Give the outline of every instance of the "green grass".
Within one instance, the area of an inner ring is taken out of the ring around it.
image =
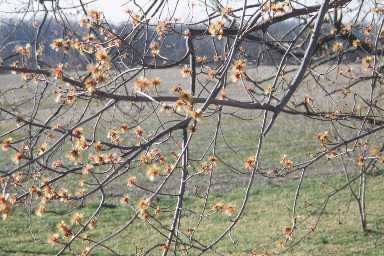
[[[227,235],[209,255],[249,255],[253,249],[257,252],[282,253],[286,255],[384,255],[384,240],[381,233],[384,227],[383,206],[383,178],[380,176],[369,178],[367,201],[368,225],[371,232],[364,234],[360,231],[359,217],[356,205],[347,189],[339,193],[329,202],[316,230],[299,244],[289,249],[292,245],[306,234],[317,218],[317,213],[329,192],[345,183],[344,177],[338,176],[340,168],[336,161],[328,161],[324,159],[319,161],[310,168],[299,199],[298,214],[299,225],[294,237],[282,248],[277,244],[285,239],[281,232],[283,228],[291,225],[292,202],[298,181],[292,177],[299,173],[292,173],[291,177],[266,180],[258,176],[252,189],[249,201],[243,217],[231,234],[231,238]],[[17,208],[10,218],[0,223],[0,255],[53,255],[61,248],[47,244],[47,235],[57,231],[57,223],[63,219],[68,223],[71,213],[64,216],[51,211],[62,212],[64,208],[58,204],[50,204],[48,213],[42,218],[28,214],[28,210]],[[308,158],[310,154],[321,150],[315,137],[315,133],[333,129],[330,124],[300,117],[281,114],[265,141],[260,160],[263,169],[268,169],[278,166],[282,154],[287,154],[295,163]],[[237,168],[242,168],[244,159],[255,153],[261,122],[260,111],[239,111],[235,113],[250,120],[240,120],[228,114],[236,110],[224,107],[222,118],[222,132],[218,137],[216,153],[222,159]],[[208,214],[196,232],[196,238],[206,245],[212,242],[231,222],[231,217],[210,210],[214,202],[226,202],[235,205],[238,211],[241,204],[249,176],[233,173],[222,163],[215,169],[212,184],[212,190],[208,204]],[[155,244],[165,242],[148,223],[138,220],[118,236],[105,244],[124,255],[131,255],[138,251],[147,249]],[[129,220],[133,213],[132,209],[120,205],[117,197],[110,196],[99,217],[98,229],[85,232],[91,239],[99,240],[116,230]],[[195,226],[198,217],[194,214],[201,211],[203,201],[193,195],[194,185],[198,185],[201,193],[206,187],[208,176],[196,176],[189,185],[185,205],[186,209],[181,224],[182,231]],[[216,127],[217,115],[207,118],[202,118],[190,147],[190,159],[199,159],[210,143]],[[105,113],[97,133],[97,139],[104,139],[108,128],[117,126],[122,122],[128,122],[131,126],[135,122],[120,114],[115,114],[114,109]],[[126,175],[106,187],[106,192],[116,195],[126,193],[130,195],[131,206],[135,207],[139,198],[144,195],[136,190],[126,190]],[[176,201],[163,197],[152,206],[160,205],[163,209],[159,219],[165,226],[169,228]],[[137,175],[139,184],[149,187],[154,187],[141,168],[130,170],[128,175]],[[79,175],[68,175],[59,186],[67,186],[71,193],[75,192]],[[10,161],[11,152],[0,153],[0,167],[10,170],[16,166]],[[52,97],[44,101],[39,119],[44,120],[55,104]],[[90,216],[97,207],[97,202],[94,198],[89,200],[85,208],[79,209],[86,217]],[[153,116],[140,125],[149,133],[160,124]],[[171,150],[179,151],[172,139],[159,146],[165,154]],[[84,103],[79,100],[67,116],[78,115],[84,107]],[[175,193],[178,188],[178,177],[173,177],[166,190]],[[239,87],[232,84],[228,91],[229,95],[247,99],[244,95],[239,95]],[[0,122],[0,134],[14,127],[14,124],[9,122]],[[79,241],[72,245],[76,253],[89,243]],[[350,137],[351,130],[339,126],[339,132],[346,138]],[[25,136],[26,128],[13,134],[14,138]],[[109,255],[107,250],[97,249],[95,255]],[[89,114],[102,106],[95,101]],[[124,139],[134,141],[136,136],[131,132]],[[89,135],[92,122],[83,126]],[[58,151],[53,158],[63,158],[63,151]],[[321,102],[320,105],[327,109],[329,102]],[[174,132],[173,136],[179,141],[181,135]],[[157,249],[150,255],[159,255],[161,250]],[[183,84],[186,80],[168,79]],[[160,116],[165,119],[173,119],[175,116]],[[191,165],[198,167],[198,162],[191,161]],[[70,143],[66,143],[64,151],[68,150]],[[26,95],[30,87],[24,87]],[[299,101],[303,95],[297,95]],[[128,109],[128,104],[121,104]],[[213,154],[211,150],[206,155]]]
[[[242,219],[231,234],[231,239],[227,235],[219,245],[216,252],[220,252],[225,255],[248,255],[252,250],[276,254],[286,251],[284,255],[383,255],[384,247],[384,240],[382,233],[384,226],[384,217],[382,213],[383,202],[382,197],[384,190],[382,177],[369,178],[367,200],[368,227],[371,231],[367,234],[361,233],[356,203],[352,201],[348,190],[344,190],[337,194],[329,203],[315,231],[310,233],[308,237],[291,249],[288,248],[307,233],[317,217],[318,210],[322,205],[326,196],[336,188],[342,186],[344,182],[343,176],[332,177],[308,177],[304,182],[297,213],[299,226],[292,240],[288,241],[283,248],[278,245],[280,241],[286,240],[282,234],[282,229],[291,224],[291,215],[292,201],[298,180],[291,180],[266,184],[257,184],[252,190],[249,203]],[[53,255],[59,248],[47,244],[47,233],[56,232],[56,225],[62,218],[68,222],[68,216],[64,217],[48,212],[42,219],[33,215],[29,218],[25,211],[17,211],[8,219],[0,223],[0,255]],[[136,250],[147,249],[152,245],[163,241],[143,220],[139,220],[106,245],[125,255],[132,255]],[[98,228],[86,232],[90,238],[97,240],[107,235],[127,221],[134,214],[128,207],[122,206],[115,199],[108,202],[99,219]],[[231,217],[223,214],[214,212],[209,209],[209,214],[196,232],[196,238],[206,244],[214,240],[231,222]],[[228,193],[222,194],[215,193],[211,195],[209,202],[210,208],[214,202],[222,201],[234,204],[239,209],[243,196],[244,189],[237,189]],[[187,211],[182,219],[181,230],[185,231],[189,227],[193,227],[197,218]],[[184,206],[188,209],[198,211],[203,203],[189,194]],[[79,210],[86,216],[90,216],[97,206],[96,201]],[[159,202],[162,208],[173,210],[175,201],[170,199]],[[158,217],[167,227],[170,223],[170,213],[165,211]],[[73,248],[81,248],[87,246],[86,242],[76,242]],[[94,255],[108,255],[107,251],[100,249]],[[160,255],[160,249],[154,251],[152,255]],[[131,204],[136,205],[136,198],[131,198]],[[212,251],[206,255],[218,255]]]

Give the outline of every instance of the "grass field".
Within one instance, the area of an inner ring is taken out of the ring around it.
[[[368,204],[367,209],[370,233],[363,234],[360,229],[356,205],[347,190],[338,194],[330,202],[320,220],[318,227],[312,233],[310,228],[316,221],[318,211],[321,207],[327,195],[343,182],[343,177],[335,176],[331,178],[320,177],[308,178],[303,188],[298,213],[301,223],[292,240],[287,242],[284,246],[280,245],[279,241],[286,241],[281,229],[290,225],[291,201],[286,198],[293,198],[298,180],[292,180],[267,184],[258,184],[252,189],[251,200],[244,217],[231,234],[231,238],[227,236],[220,245],[216,253],[208,253],[208,255],[249,255],[250,251],[259,252],[268,252],[273,255],[288,250],[281,255],[384,255],[384,240],[383,233],[384,223],[382,194],[384,193],[383,178],[376,177],[369,182]],[[24,213],[18,212],[8,220],[1,222],[0,231],[0,241],[1,255],[52,255],[59,249],[47,243],[47,231],[55,232],[57,222],[62,218],[50,212],[44,219],[34,216],[30,218]],[[156,240],[149,224],[141,220],[123,232],[114,240],[108,244],[124,255],[131,255],[125,253],[147,249],[146,245]],[[132,213],[127,207],[122,206],[116,201],[110,200],[99,219],[99,227],[95,231],[86,232],[92,238],[97,238],[103,234],[107,234],[129,219]],[[205,242],[209,242],[230,223],[230,217],[212,211],[209,216],[200,227],[204,231],[199,238]],[[209,202],[219,200],[233,202],[240,202],[243,192],[239,189],[225,194],[213,194]],[[289,246],[304,236],[308,231],[310,235],[299,244],[289,250]],[[193,220],[191,214],[186,214],[184,221],[185,226]],[[90,214],[94,209],[95,205],[81,210],[86,214]],[[94,255],[108,255],[108,251],[98,250]],[[150,255],[156,255],[161,254],[159,250]],[[187,204],[192,208],[191,201],[187,200]],[[79,243],[75,246],[85,246]]]
[[[251,252],[290,255],[384,255],[384,216],[382,212],[384,204],[382,197],[384,190],[382,184],[384,180],[380,173],[368,178],[367,213],[369,232],[365,234],[361,232],[357,207],[347,187],[332,197],[322,215],[318,226],[312,231],[324,202],[329,194],[346,183],[341,169],[341,165],[332,161],[321,160],[309,169],[300,195],[297,213],[299,225],[292,239],[287,241],[282,233],[283,228],[291,225],[292,205],[300,172],[293,172],[285,178],[268,179],[258,176],[252,189],[249,203],[243,217],[230,236],[226,236],[215,250],[211,251],[206,255],[250,255]],[[9,219],[0,222],[0,255],[53,255],[61,248],[47,243],[47,235],[57,231],[57,222],[63,219],[68,223],[72,213],[67,214],[61,206],[52,204],[44,218],[37,217],[27,203],[24,209],[17,209]],[[332,128],[330,124],[300,117],[281,114],[267,139],[261,157],[263,168],[271,168],[278,166],[282,154],[289,153],[289,157],[295,161],[300,161],[321,150],[314,134]],[[223,112],[221,134],[218,139],[216,153],[229,164],[242,168],[244,159],[255,153],[260,124],[260,111],[236,111],[226,107]],[[98,220],[98,229],[85,232],[91,239],[98,240],[117,229],[130,219],[133,213],[131,208],[119,204],[119,195],[126,193],[130,194],[131,205],[135,205],[142,194],[127,187],[125,176],[121,180],[114,182],[106,191],[111,194]],[[248,181],[249,174],[240,175],[229,170],[224,164],[219,164],[213,175],[212,190],[208,204],[211,205],[218,201],[232,203],[238,210],[243,199],[244,188]],[[106,243],[122,255],[131,255],[135,252],[145,251],[151,245],[159,241],[159,236],[153,232],[153,223],[138,221],[112,240]],[[209,244],[231,223],[231,217],[209,209],[207,216],[197,231],[196,236],[202,243]],[[201,120],[199,128],[190,147],[192,159],[199,159],[209,144],[216,124],[215,116]],[[189,186],[185,208],[191,210],[183,214],[182,230],[186,230],[196,224],[196,215],[204,202],[194,196],[195,187]],[[170,223],[175,201],[161,199],[162,212],[159,218],[165,223]],[[75,209],[89,217],[97,206],[97,201],[90,200],[85,207]],[[11,94],[1,98],[4,104],[19,96],[26,94],[36,86],[20,88],[20,94]],[[43,120],[55,105],[51,98],[43,103],[43,111],[39,117]],[[206,188],[207,176],[198,176],[192,185],[198,185],[201,192]],[[150,183],[142,170],[134,170],[133,174],[137,176],[140,183],[146,185]],[[20,82],[9,75],[3,75],[3,83],[8,85]],[[313,89],[309,82],[304,82],[303,89],[305,93],[320,93]],[[11,126],[8,122],[0,122],[0,134]],[[105,116],[105,125],[98,133],[103,134],[109,126],[113,126]],[[142,124],[145,130],[150,129],[155,121],[152,119]],[[170,71],[169,76],[161,78],[182,83]],[[227,92],[243,99],[247,95],[236,95],[238,89],[234,88]],[[82,248],[89,245],[85,242],[76,242],[73,248]],[[69,111],[73,116],[84,106],[80,104],[76,108]],[[110,255],[107,250],[99,249],[95,255]],[[350,175],[355,175],[354,163],[350,162],[348,166],[351,170]],[[351,132],[346,127],[339,130],[347,137]],[[4,160],[0,164],[0,168],[8,168],[9,163]],[[178,187],[171,184],[165,191],[174,191]],[[332,103],[320,102],[321,107],[327,108]],[[161,250],[157,250],[150,255],[159,255]],[[241,122],[234,115],[240,116],[245,119]],[[0,155],[0,161],[7,156]],[[298,245],[294,244],[305,237]],[[352,185],[357,191],[357,184]],[[298,95],[298,100],[304,95]]]

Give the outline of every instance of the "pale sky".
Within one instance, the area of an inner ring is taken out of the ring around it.
[[[180,18],[182,22],[189,22],[199,20],[206,17],[204,2],[211,2],[208,0],[166,0],[167,3],[162,11],[162,18],[170,17],[176,5],[177,7],[174,17]],[[82,0],[83,3],[92,2],[87,8],[89,10],[94,9],[102,11],[109,22],[120,22],[129,20],[129,15],[125,12],[129,9],[138,10],[134,5],[132,0]],[[36,15],[36,10],[43,10],[36,0],[0,0],[0,17],[13,17],[15,16],[14,12],[18,10],[25,10],[28,8],[31,12],[31,16],[39,17],[42,13]],[[222,5],[228,5],[234,8],[241,7],[244,1],[242,0],[220,0]],[[61,8],[65,8],[69,6],[79,5],[79,0],[60,0],[59,3]],[[322,2],[322,0],[303,0],[297,1],[308,5],[314,5]],[[77,9],[78,14],[74,11],[68,11],[67,13],[68,17],[77,18],[81,16],[80,8]],[[136,0],[143,8],[148,7],[148,4],[156,0]],[[261,2],[260,0],[248,0],[247,4],[255,4]],[[353,0],[349,6],[355,6],[361,0]],[[46,2],[49,8],[49,2]]]
[[[210,3],[210,0],[166,0],[166,7],[163,11],[163,16],[170,16],[173,11],[175,6],[177,6],[175,17],[180,18],[184,21],[187,21],[201,19],[206,17],[206,11],[204,5],[205,2]],[[117,22],[126,20],[127,15],[125,11],[130,8],[135,9],[132,0],[97,0],[96,4],[89,5],[103,11],[108,20],[118,21]],[[228,5],[234,8],[240,8],[244,4],[244,0],[220,0],[221,5]],[[137,0],[135,1],[144,7],[147,7],[149,2],[150,3],[154,2],[154,0]],[[300,2],[313,5],[323,1],[320,0],[301,0]],[[260,0],[247,0],[247,4],[256,4],[264,1]]]
[[[132,0],[83,0],[83,3],[89,3],[87,6],[87,10],[97,9],[103,12],[108,21],[113,22],[120,22],[125,21],[130,17],[126,12],[129,8],[136,11],[140,10],[134,5]],[[165,8],[161,10],[163,18],[171,15],[177,5],[177,8],[174,17],[180,18],[184,21],[191,20],[195,20],[206,16],[203,6],[204,1],[211,2],[208,0],[166,0]],[[15,16],[14,12],[23,11],[27,9],[31,11],[42,10],[42,8],[36,0],[0,0],[0,17],[4,17]],[[79,0],[61,0],[59,1],[61,9],[71,6],[79,6]],[[242,0],[219,0],[224,5],[230,5],[234,8],[241,6],[243,2]],[[144,9],[155,0],[135,0]],[[248,3],[258,3],[258,0],[248,0]],[[76,17],[76,13],[72,11],[70,17]],[[48,9],[52,6],[47,2]],[[77,11],[81,11],[79,7]]]

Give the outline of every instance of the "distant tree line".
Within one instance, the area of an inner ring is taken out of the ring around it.
[[[291,42],[298,34],[301,21],[299,20],[281,22],[275,25],[270,26],[266,31],[260,32],[256,32],[246,40],[243,47],[244,51],[244,56],[251,62],[257,62],[257,64],[274,65],[279,60],[286,50],[281,44]],[[70,22],[71,32],[56,21],[53,20],[44,26],[43,30],[44,38],[39,39],[39,48],[45,56],[43,65],[53,66],[59,63],[65,62],[72,68],[84,68],[93,61],[91,55],[87,56],[81,56],[77,53],[70,51],[67,53],[57,52],[50,47],[51,42],[57,38],[65,37],[77,30],[79,37],[89,32],[87,28],[81,27],[78,23]],[[0,25],[0,61],[4,64],[11,64],[18,58],[15,49],[20,45],[33,44],[37,29],[37,22],[29,20],[21,22],[11,19],[2,19]],[[186,25],[178,24],[172,26],[172,30],[166,36],[159,47],[159,56],[170,59],[181,59],[186,52],[187,47],[184,39],[179,35],[186,32]],[[203,36],[194,42],[196,50],[196,55],[207,58],[207,62],[213,62],[215,56],[224,56],[225,44],[230,44],[231,36],[221,39]],[[162,58],[153,59],[149,51],[147,54],[142,54],[147,48],[150,38],[156,35],[155,27],[149,27],[145,38],[142,33],[138,35],[135,44],[131,44],[126,58],[133,65],[141,64],[142,61],[162,63]],[[360,38],[364,36],[359,28],[354,28],[355,32],[353,37],[349,38],[330,33],[327,37],[323,38],[316,52],[317,55],[325,54],[332,45],[326,42],[332,42],[336,37],[345,44],[352,43],[353,39]],[[122,33],[129,34],[133,27],[130,23],[121,23],[119,24],[110,24],[112,30]],[[343,30],[342,26],[337,24],[325,24],[322,28],[328,31],[334,29]],[[302,43],[301,48],[296,50],[294,55],[300,58],[303,56],[305,47],[309,40]],[[347,55],[350,61],[354,61],[358,58],[360,50],[355,53]],[[296,61],[289,59],[292,64],[298,63]],[[205,29],[200,26],[195,28],[199,30]],[[366,46],[363,50],[367,50],[370,47]],[[188,62],[187,58],[184,62]],[[307,37],[309,39],[309,33]]]

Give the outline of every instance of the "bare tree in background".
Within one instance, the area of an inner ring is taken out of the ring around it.
[[[80,1],[39,0],[20,3],[20,11],[14,11],[11,29],[15,32],[23,23],[30,22],[34,29],[27,42],[0,39],[1,55],[0,71],[20,75],[26,82],[19,86],[0,82],[0,100],[1,182],[0,211],[4,219],[15,211],[23,209],[42,217],[51,212],[71,216],[71,222],[62,221],[57,224],[57,232],[47,234],[59,255],[68,252],[85,255],[101,250],[113,255],[118,254],[108,243],[137,222],[146,222],[158,239],[153,243],[146,244],[142,255],[171,254],[200,255],[206,253],[215,253],[221,241],[231,233],[245,214],[255,179],[270,180],[299,175],[299,182],[292,206],[292,224],[283,229],[287,246],[292,247],[315,230],[329,201],[340,191],[349,190],[358,206],[363,232],[368,231],[366,209],[367,178],[381,168],[383,161],[383,85],[384,7],[379,1],[325,0],[313,5],[310,1],[242,1],[234,5],[218,0],[194,4],[188,1],[126,1],[127,20],[117,27],[104,17],[103,12],[89,7],[93,2]],[[326,199],[316,213],[318,217],[306,234],[295,240],[298,225],[297,208],[300,203],[300,192],[308,170],[317,168],[325,161],[335,163],[346,177]],[[277,142],[282,158],[273,164],[264,150],[276,129],[288,139],[291,131],[277,124],[292,116],[300,117],[303,126],[314,123],[320,129],[313,135],[318,141],[316,151],[294,154],[284,141]],[[116,198],[131,211],[122,224],[111,233],[94,237],[86,235],[90,230],[98,228],[98,220],[110,199]],[[220,172],[230,176],[225,185],[231,191],[241,180],[243,196],[242,202],[210,201]],[[204,219],[212,214],[228,215],[228,226],[212,240],[202,239]],[[224,130],[239,134],[250,132],[241,124],[250,119],[257,135],[248,137],[247,146],[254,151],[244,158],[235,138],[228,143]],[[177,18],[177,10],[199,8],[202,13],[195,17]],[[83,207],[98,202],[93,214],[82,214]],[[287,32],[273,33],[270,29],[289,24]],[[227,160],[229,153],[241,158],[237,163]],[[10,15],[5,2],[0,2],[0,10]],[[52,27],[58,28],[57,34],[51,34]]]

